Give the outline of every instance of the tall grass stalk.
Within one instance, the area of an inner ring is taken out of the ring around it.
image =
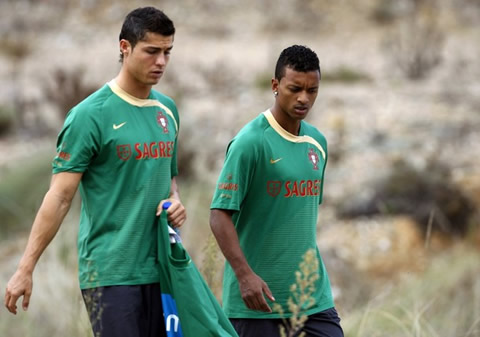
[[[223,268],[221,267],[223,259],[221,257],[219,253],[219,249],[214,238],[213,234],[210,234],[204,247],[203,252],[203,258],[201,268],[201,272],[205,280],[209,286],[213,293],[221,304],[221,296],[222,292],[221,285],[221,272]]]
[[[309,249],[303,256],[302,260],[299,266],[299,270],[295,272],[296,282],[290,286],[290,291],[291,295],[287,301],[289,315],[291,315],[288,319],[284,318],[284,325],[280,325],[280,333],[282,337],[290,337],[297,336],[301,337],[305,336],[305,332],[301,332],[308,317],[305,313],[306,310],[316,303],[313,297],[315,290],[315,283],[319,277],[318,270],[319,266],[319,262],[317,258],[315,249]],[[282,306],[274,303],[273,310],[278,312],[282,317],[286,316]]]

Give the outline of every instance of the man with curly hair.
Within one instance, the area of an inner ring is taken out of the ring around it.
[[[316,99],[321,77],[318,57],[312,50],[304,46],[294,45],[282,51],[277,62],[271,88],[275,99],[273,106],[243,127],[228,146],[224,165],[219,177],[211,206],[210,226],[227,261],[225,268],[223,284],[223,308],[241,337],[280,337],[280,326],[296,335],[303,332],[308,336],[323,336],[336,337],[343,336],[340,320],[335,309],[328,275],[318,249],[316,241],[316,225],[319,205],[322,201],[324,174],[328,156],[326,139],[315,127],[304,121]],[[292,285],[296,283],[296,273],[307,251],[314,252],[312,260],[314,275],[310,275],[309,298],[295,303],[300,309],[299,315],[309,317],[300,327],[292,327],[287,320],[293,315],[288,302],[293,290]],[[272,303],[279,305],[281,309],[272,311]]]

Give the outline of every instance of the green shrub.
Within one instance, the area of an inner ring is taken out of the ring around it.
[[[258,89],[264,91],[262,90],[267,90],[271,89],[271,81],[274,75],[273,73],[264,71],[266,72],[261,73],[257,75],[254,81],[254,86]]]
[[[22,231],[29,230],[39,207],[48,188],[51,174],[51,156],[45,154],[37,154],[11,171],[2,173],[2,178],[0,182],[0,219],[2,219],[0,227],[0,237],[5,240],[12,234]]]
[[[12,131],[13,128],[15,123],[15,115],[14,110],[8,107],[4,106],[0,106],[0,137],[1,137],[7,134]]]
[[[360,82],[371,81],[371,78],[365,74],[345,66],[342,66],[329,72],[322,73],[322,81],[327,83],[332,82],[353,83]]]

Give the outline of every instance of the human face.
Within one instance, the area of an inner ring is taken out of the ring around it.
[[[272,90],[278,93],[274,107],[274,110],[279,113],[278,117],[288,123],[298,123],[305,118],[315,102],[317,96],[320,78],[320,71],[298,72],[288,67],[285,70],[285,76],[278,81],[278,79],[272,79]]]
[[[174,36],[165,36],[155,33],[147,32],[144,39],[140,41],[132,48],[131,44],[125,40],[120,40],[120,46],[124,56],[123,67],[127,74],[131,84],[142,86],[151,86],[157,84],[164,72],[170,57],[170,54],[173,47]]]

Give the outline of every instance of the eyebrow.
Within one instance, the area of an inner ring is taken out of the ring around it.
[[[292,88],[303,88],[303,86],[293,83],[289,84],[287,84],[287,87]],[[318,89],[319,87],[319,85],[317,85],[315,86],[307,87],[307,90],[314,89]]]
[[[152,45],[148,45],[143,47],[146,49],[161,50],[169,51],[173,49],[173,45],[169,46],[171,47],[165,48],[159,47]]]

